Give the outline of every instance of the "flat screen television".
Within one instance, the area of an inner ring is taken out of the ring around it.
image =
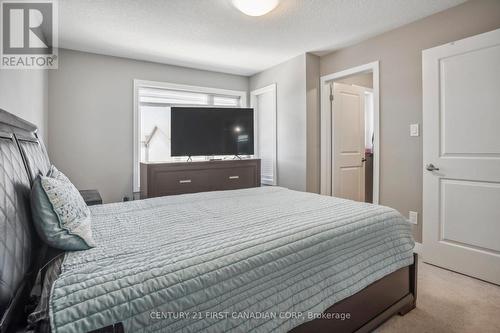
[[[204,107],[171,107],[171,156],[247,155],[254,155],[254,120],[253,109],[249,108],[226,108]]]

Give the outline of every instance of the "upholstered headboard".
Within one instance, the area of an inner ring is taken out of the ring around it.
[[[39,172],[46,174],[50,166],[50,162],[44,146],[37,134],[36,126],[1,109],[0,110],[0,321],[0,332],[5,332],[12,321],[22,310],[36,273],[42,246],[33,228],[30,207],[30,185]]]

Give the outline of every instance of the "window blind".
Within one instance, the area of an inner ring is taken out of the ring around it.
[[[198,105],[215,106],[240,107],[240,96],[226,96],[214,94],[166,89],[154,88],[139,88],[138,94],[139,96],[139,102],[143,105],[147,105],[158,104],[174,106],[179,105]]]
[[[239,97],[235,97],[219,96],[214,96],[213,100],[213,104],[217,106],[222,106],[235,107],[239,106],[240,102],[239,101]]]
[[[152,88],[139,88],[139,102],[142,104],[156,104],[179,105],[209,105],[210,96],[209,94],[185,91],[172,90]]]

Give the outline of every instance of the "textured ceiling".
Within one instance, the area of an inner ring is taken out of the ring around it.
[[[246,16],[233,7],[230,0],[59,0],[59,19],[60,47],[103,54],[245,75],[254,74],[305,52],[321,53],[346,46],[464,2],[464,0],[282,0],[278,7],[267,15],[259,17]]]

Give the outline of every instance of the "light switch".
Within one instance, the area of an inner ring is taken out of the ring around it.
[[[410,136],[414,137],[418,137],[419,135],[419,125],[418,123],[416,124],[411,124],[410,127]]]
[[[409,212],[409,222],[416,225],[418,224],[418,212],[410,211]]]

